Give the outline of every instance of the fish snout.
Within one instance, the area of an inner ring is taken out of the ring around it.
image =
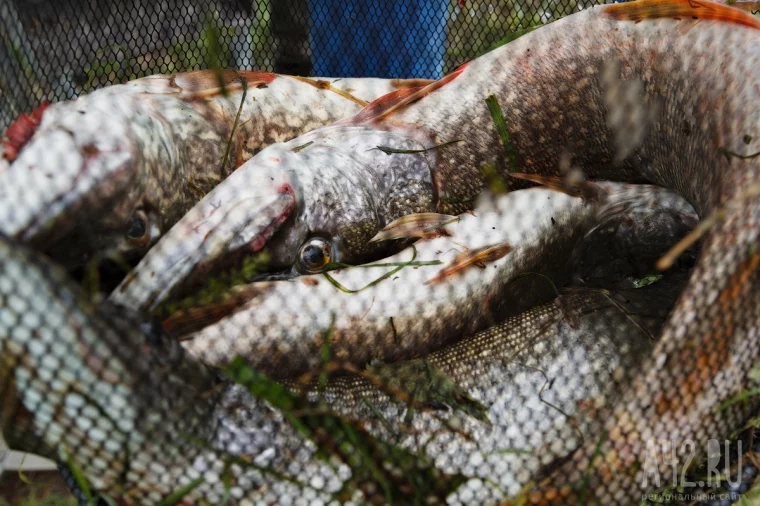
[[[294,213],[297,208],[297,191],[294,180],[288,172],[282,168],[279,157],[273,155],[272,159],[253,170],[244,170],[244,166],[234,173],[222,184],[209,193],[162,237],[110,296],[113,302],[136,309],[154,309],[162,302],[185,287],[201,282],[214,273],[229,267],[236,268],[241,260],[262,250],[273,236]]]
[[[139,192],[139,166],[135,140],[124,123],[110,118],[104,110],[77,114],[78,124],[73,124],[65,116],[75,103],[50,107],[46,113],[46,120],[28,141],[15,160],[0,172],[0,231],[16,239],[46,251],[64,238],[78,237],[82,240],[68,240],[65,248],[61,248],[65,258],[55,258],[62,263],[78,265],[84,263],[95,248],[91,241],[101,230],[92,230],[93,216],[115,215],[117,209]]]

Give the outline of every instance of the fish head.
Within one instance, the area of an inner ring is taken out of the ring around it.
[[[0,172],[0,230],[12,237],[42,250],[67,267],[83,265],[96,254],[143,252],[159,235],[159,222],[156,207],[146,198],[150,193],[144,166],[140,163],[139,144],[130,123],[117,119],[123,115],[112,109],[116,103],[130,110],[126,113],[134,116],[139,106],[129,109],[134,100],[115,101],[108,93],[96,93],[78,100],[52,105],[46,109],[34,134],[20,146],[18,156]],[[145,128],[159,130],[146,123]]]
[[[292,267],[296,272],[306,273],[320,271],[330,261],[358,260],[366,251],[371,234],[384,219],[379,212],[378,195],[370,190],[376,188],[375,184],[364,185],[355,170],[342,170],[341,167],[351,166],[330,148],[320,146],[301,154],[285,152],[263,161],[267,164],[304,168],[297,175],[286,169],[292,186],[293,208],[287,222],[274,233],[267,246],[272,258],[270,262],[273,267]],[[273,171],[280,170],[272,166]],[[324,166],[328,170],[319,170]]]
[[[86,205],[90,197],[82,196],[79,204],[56,216],[50,216],[52,223],[50,227],[19,238],[43,250],[52,258],[69,269],[73,269],[93,261],[99,263],[106,259],[114,259],[134,265],[161,236],[162,226],[160,212],[142,197],[133,178],[119,178],[119,174],[111,174],[112,180],[127,179],[123,186],[132,186],[134,191],[126,192],[117,192],[103,199],[114,204],[107,209]],[[91,218],[91,214],[97,214],[96,220]]]
[[[265,250],[268,258],[268,271],[288,276],[320,272],[331,265],[360,263],[390,254],[398,245],[370,241],[384,226],[403,215],[434,210],[436,198],[433,189],[429,143],[402,132],[345,124],[317,130],[288,142],[269,146],[244,164],[185,215],[149,252],[112,295],[112,299],[131,307],[152,308],[180,285],[207,278],[211,273],[240,265],[241,259]]]

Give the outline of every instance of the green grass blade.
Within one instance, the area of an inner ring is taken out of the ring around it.
[[[410,266],[416,258],[417,254],[416,248],[412,245],[413,253],[413,258],[408,262],[402,264],[359,289],[353,290],[344,286],[326,272],[322,273],[325,278],[338,289],[346,293],[351,293],[351,294],[360,292],[375,285],[392,276],[404,268]]]
[[[503,113],[496,96],[492,94],[485,100],[494,123],[501,140],[509,161],[510,172],[517,172],[517,159],[511,140]]]

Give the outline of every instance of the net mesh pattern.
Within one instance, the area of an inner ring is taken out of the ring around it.
[[[157,505],[176,504],[673,504],[726,505],[757,492],[757,392],[760,387],[759,194],[760,40],[750,13],[735,23],[688,19],[632,22],[610,18],[602,7],[570,1],[448,2],[296,1],[3,1],[0,5],[0,127],[6,130],[0,169],[0,431],[8,447],[53,459],[79,504]]]

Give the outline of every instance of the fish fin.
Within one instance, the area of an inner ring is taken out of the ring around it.
[[[265,87],[273,82],[277,75],[269,72],[221,69],[214,70],[209,69],[177,74],[169,78],[169,87],[179,88],[181,97],[187,99],[195,99],[208,97],[242,89],[244,81],[248,88]]]
[[[435,276],[422,284],[427,285],[429,285],[436,284],[440,282],[445,279],[448,275],[448,273],[444,273],[443,272],[439,273]]]
[[[633,2],[612,4],[604,7],[603,13],[617,20],[629,20],[638,22],[647,19],[669,18],[707,20],[716,20],[735,23],[760,29],[760,19],[753,15],[740,9],[730,6],[705,0],[638,0]]]
[[[2,156],[9,161],[14,161],[23,147],[33,135],[37,129],[41,121],[43,113],[50,104],[45,100],[37,108],[32,111],[30,115],[23,113],[6,129],[2,142],[3,151]]]
[[[234,313],[238,307],[234,304],[228,303],[220,303],[196,308],[192,308],[175,314],[163,320],[162,325],[163,329],[178,338],[188,335],[217,322],[226,317]]]
[[[365,107],[355,116],[351,120],[352,123],[358,123],[371,121],[375,119],[379,119],[383,115],[397,109],[397,106],[402,106],[409,102],[405,102],[407,98],[414,95],[423,88],[402,88],[382,96],[371,102]]]
[[[457,216],[430,212],[426,213],[415,213],[403,216],[395,220],[386,226],[372,238],[369,243],[397,239],[404,239],[415,238],[428,239],[441,236],[451,236],[443,226],[460,221]]]
[[[513,178],[532,182],[555,190],[564,192],[564,185],[561,177],[555,176],[545,176],[537,174],[519,173],[516,172],[509,175]]]
[[[489,246],[485,246],[474,249],[469,249],[459,254],[433,278],[424,283],[426,285],[437,283],[450,276],[456,274],[472,265],[474,265],[482,269],[487,267],[487,264],[493,262],[502,258],[512,251],[512,247],[508,242],[501,243]]]
[[[349,121],[353,124],[378,120],[388,116],[423,98],[457,78],[466,67],[466,63],[441,79],[421,87],[412,87],[402,88],[378,98],[369,104],[353,118]]]

